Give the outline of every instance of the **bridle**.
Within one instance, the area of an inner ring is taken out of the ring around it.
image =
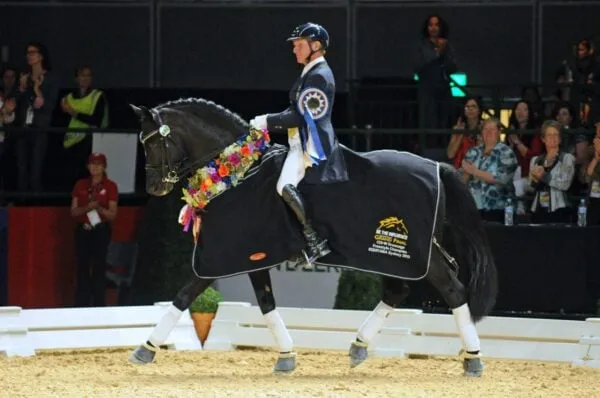
[[[184,155],[182,159],[173,164],[169,156],[169,152],[170,145],[177,148],[177,144],[173,139],[170,127],[163,122],[159,112],[153,109],[149,109],[153,120],[159,127],[146,134],[143,130],[138,137],[143,146],[149,140],[159,136],[161,143],[161,162],[160,166],[152,165],[145,165],[146,170],[155,170],[160,169],[161,177],[161,182],[174,184],[180,181],[181,178],[193,171],[198,165],[202,165],[211,160],[221,152],[221,149],[213,151],[202,158],[193,162],[189,166],[184,166],[189,159],[187,151],[183,150],[181,151]],[[166,175],[163,174],[165,167],[167,171]]]
[[[146,134],[143,130],[138,137],[143,146],[149,140],[158,136],[161,142],[161,166],[151,165],[146,165],[146,170],[155,170],[160,169],[161,177],[161,182],[175,184],[180,180],[181,176],[191,170],[191,168],[183,166],[188,159],[186,150],[182,151],[185,156],[173,165],[169,155],[169,149],[170,145],[177,147],[177,145],[171,135],[171,131],[169,126],[163,123],[160,113],[152,109],[150,112],[152,114],[153,120],[158,126],[158,128]],[[166,175],[163,174],[165,167],[167,171]]]

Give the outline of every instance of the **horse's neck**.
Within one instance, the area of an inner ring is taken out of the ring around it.
[[[220,130],[224,133],[220,136],[215,135],[205,136],[198,135],[192,142],[192,148],[190,148],[193,154],[192,158],[198,159],[202,159],[210,155],[214,155],[216,157],[229,146],[237,141],[244,134],[234,135],[231,131]],[[213,159],[208,159],[207,162],[208,162]]]

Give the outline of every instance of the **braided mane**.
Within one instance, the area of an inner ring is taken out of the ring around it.
[[[207,122],[211,123],[210,119],[214,119],[215,124],[220,125],[223,129],[232,128],[241,132],[244,133],[248,131],[249,125],[241,116],[222,106],[212,101],[201,98],[189,97],[191,98],[181,98],[177,100],[170,101],[160,104],[154,108],[157,111],[164,108],[182,109],[183,108],[191,113],[196,115],[203,119],[208,119]],[[223,125],[224,122],[231,126]]]

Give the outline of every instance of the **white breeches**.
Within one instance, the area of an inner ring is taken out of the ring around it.
[[[283,187],[288,184],[292,184],[295,188],[304,177],[306,167],[310,167],[312,163],[308,154],[303,151],[300,135],[297,129],[295,129],[295,133],[288,133],[289,151],[285,160],[276,188],[279,195],[282,195]],[[309,135],[308,144],[308,152],[316,154],[313,142]]]
[[[276,188],[279,195],[282,195],[283,187],[288,184],[292,184],[295,188],[304,177],[305,173],[304,153],[301,146],[297,148],[290,147],[290,149],[285,160]]]

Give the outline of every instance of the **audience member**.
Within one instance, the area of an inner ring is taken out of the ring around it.
[[[465,132],[457,133],[453,133],[447,148],[447,157],[452,160],[455,168],[460,168],[464,157],[468,150],[479,143],[480,135],[480,127],[482,116],[483,107],[481,98],[477,97],[470,97],[465,101],[464,110],[453,129],[456,130],[468,130]]]
[[[419,42],[415,64],[415,71],[418,77],[419,124],[419,128],[448,128],[452,99],[449,76],[457,70],[454,50],[448,39],[449,28],[446,22],[439,15],[432,15],[425,20],[421,32],[422,38]]]
[[[58,93],[58,86],[51,71],[49,54],[46,48],[40,43],[30,43],[27,47],[26,57],[29,70],[20,77],[18,106],[19,120],[24,126],[41,129],[50,127],[52,114]],[[48,133],[43,131],[31,131],[18,135],[17,139],[18,187],[21,192],[30,189],[38,192],[43,190],[42,185],[42,176],[48,142]]]
[[[2,160],[5,149],[6,143],[6,134],[2,127],[7,126],[13,123],[15,119],[15,114],[16,102],[14,98],[6,97],[0,91],[0,165]],[[2,186],[2,181],[0,181],[0,189]],[[2,171],[2,167],[0,166],[0,174]],[[0,179],[2,176],[0,175]]]
[[[597,122],[595,126],[595,137],[593,140],[593,155],[590,160],[585,169],[586,173],[586,182],[588,183],[587,202],[588,206],[587,213],[587,225],[600,225],[600,122]]]
[[[529,119],[531,119],[534,125],[537,126],[540,124],[540,120],[543,120],[544,104],[542,97],[537,86],[525,86],[522,90],[521,96],[522,100],[526,102],[529,106]]]
[[[520,178],[528,177],[530,160],[532,157],[541,153],[543,147],[542,142],[539,136],[530,132],[527,134],[519,133],[519,130],[536,130],[536,125],[533,111],[530,104],[524,100],[520,100],[514,104],[509,119],[509,128],[515,132],[508,132],[507,143],[515,152],[520,168]]]
[[[503,218],[503,212],[507,200],[514,192],[512,181],[517,165],[517,160],[513,151],[506,145],[500,142],[501,124],[496,118],[488,118],[482,122],[482,143],[470,149],[462,162],[463,177],[469,188],[484,220],[501,222]]]
[[[554,120],[548,120],[542,125],[541,134],[545,149],[542,154],[532,158],[530,166],[530,186],[529,190],[535,194],[531,208],[532,214],[532,221],[536,223],[557,222],[571,222],[571,216],[567,193],[575,174],[575,156],[560,149],[561,135],[561,124]]]
[[[16,82],[17,82],[17,70],[11,67],[7,67],[2,74],[2,84],[0,87],[0,91],[5,99],[13,98],[17,95],[18,89]]]

